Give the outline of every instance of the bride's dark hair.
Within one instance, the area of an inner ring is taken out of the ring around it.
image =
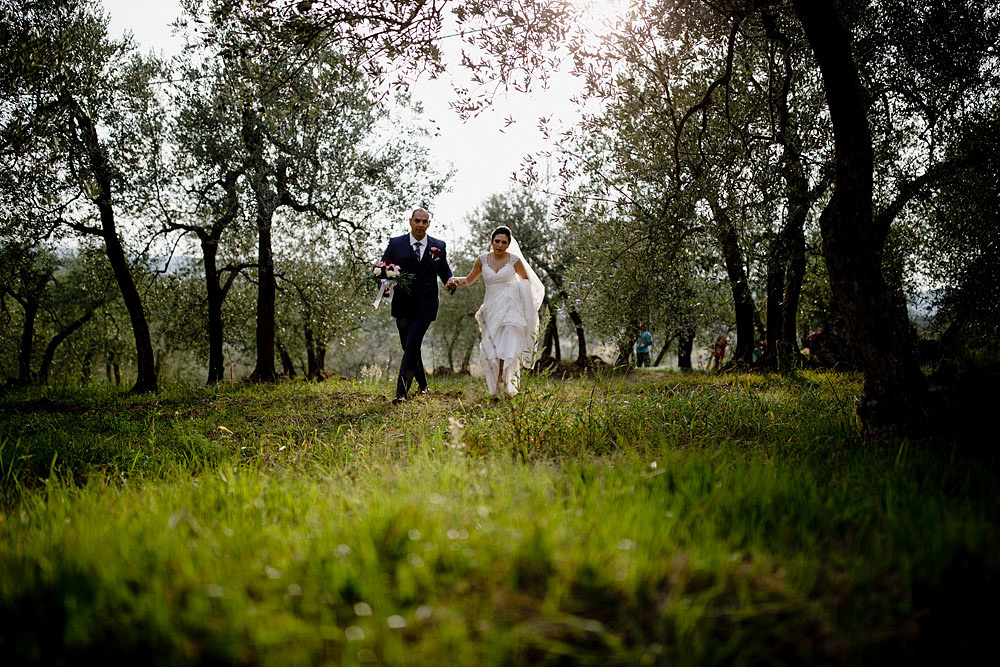
[[[503,234],[507,236],[509,242],[512,238],[512,232],[507,226],[501,226],[496,228],[491,235],[491,243],[498,234]]]

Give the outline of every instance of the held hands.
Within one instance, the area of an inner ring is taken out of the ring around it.
[[[459,285],[458,279],[454,277],[450,277],[447,282],[445,286],[446,291],[450,294],[454,294],[454,293]]]

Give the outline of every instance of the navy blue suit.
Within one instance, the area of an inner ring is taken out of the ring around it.
[[[428,386],[420,349],[424,336],[431,322],[436,318],[439,306],[439,292],[436,282],[439,278],[444,284],[453,275],[447,261],[446,243],[426,235],[422,241],[424,245],[422,258],[419,262],[410,244],[410,233],[400,236],[391,238],[382,257],[384,261],[394,263],[404,272],[411,274],[412,278],[406,291],[396,288],[391,307],[391,314],[395,318],[403,352],[396,389],[396,398],[405,397],[414,378],[422,391]]]

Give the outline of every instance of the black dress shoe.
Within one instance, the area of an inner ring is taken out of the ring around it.
[[[397,405],[403,403],[407,400],[406,397],[395,397],[392,401],[392,405]]]
[[[430,391],[428,387],[425,387],[420,389],[419,388],[418,393],[421,395],[429,395]]]

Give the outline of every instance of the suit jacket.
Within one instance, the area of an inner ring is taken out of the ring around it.
[[[391,238],[382,257],[384,261],[396,264],[402,271],[412,274],[413,277],[406,290],[396,288],[391,307],[392,317],[412,317],[419,313],[432,322],[436,318],[439,305],[439,293],[436,281],[439,278],[443,284],[453,275],[447,261],[446,243],[426,235],[424,241],[428,244],[424,249],[422,259],[418,262],[409,243],[410,234]]]

